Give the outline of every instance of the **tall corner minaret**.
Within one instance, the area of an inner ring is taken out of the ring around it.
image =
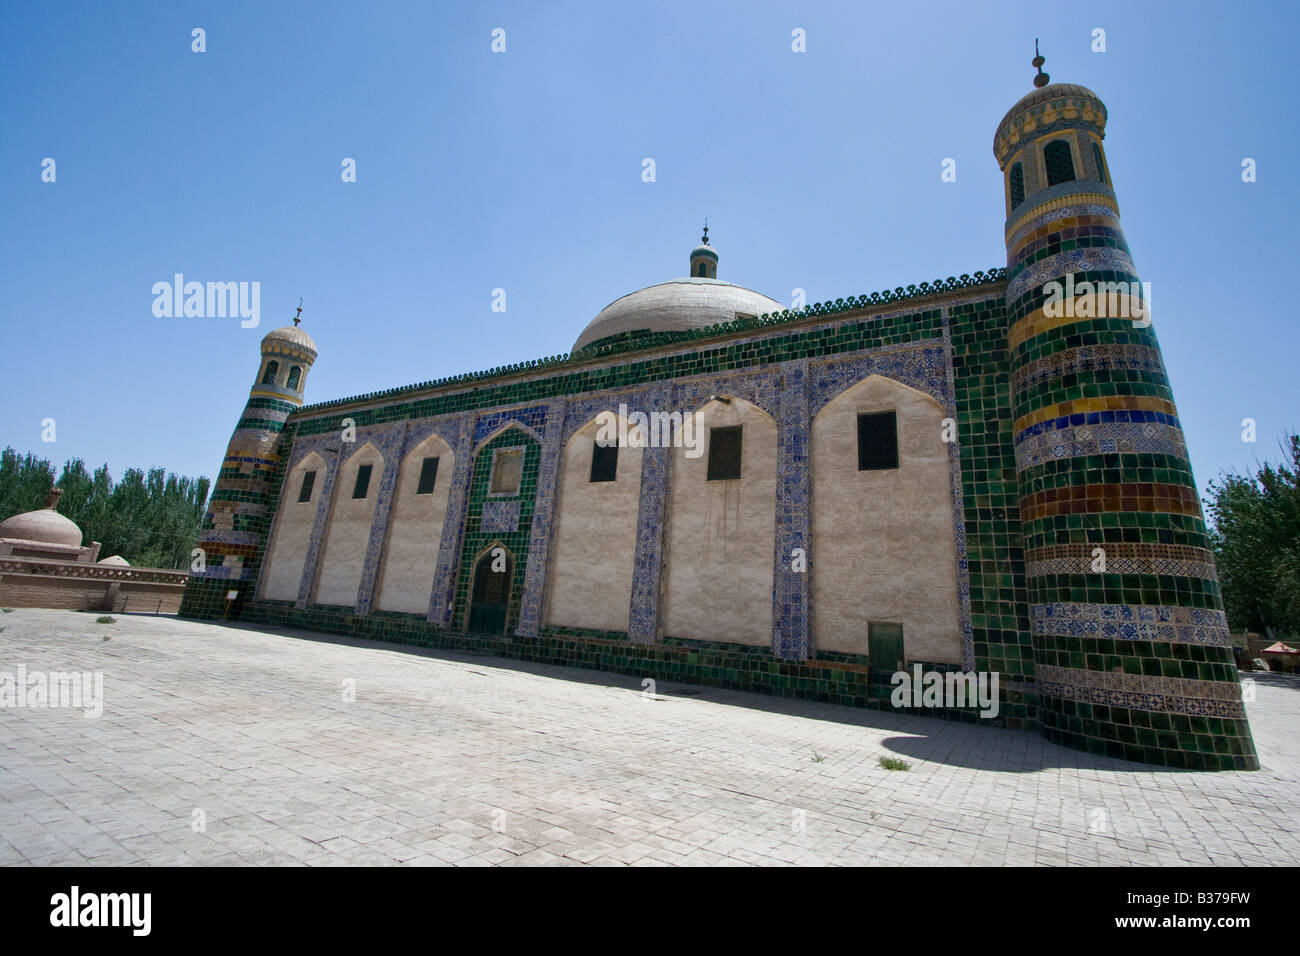
[[[1214,563],[1182,430],[1155,333],[1160,317],[1150,315],[1150,286],[1142,286],[1120,224],[1119,208],[1103,144],[1108,111],[1095,93],[1080,85],[1051,84],[1036,46],[1034,89],[1011,108],[998,126],[993,149],[1005,180],[1007,264],[1006,314],[1014,443],[1038,717],[1044,735],[1054,742],[1095,753],[1188,769],[1257,769],[1259,764],[1247,722]]]
[[[261,359],[247,403],[231,437],[198,538],[204,570],[191,570],[181,605],[182,617],[234,617],[243,601],[251,598],[266,540],[270,488],[279,459],[279,436],[290,413],[303,404],[305,380],[317,356],[315,341],[300,328],[301,305],[291,325],[270,331],[260,342]],[[232,590],[239,595],[232,601],[226,600]]]

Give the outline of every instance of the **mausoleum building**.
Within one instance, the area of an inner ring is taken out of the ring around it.
[[[567,355],[309,405],[303,400],[317,345],[297,324],[267,334],[247,404],[233,434],[200,538],[207,566],[189,579],[181,613],[268,622],[430,646],[484,648],[513,657],[887,708],[891,674],[903,668],[999,674],[1001,723],[1039,729],[1054,742],[1133,760],[1197,769],[1257,768],[1209,543],[1178,414],[1121,222],[1104,146],[1107,109],[1086,87],[1048,82],[1040,79],[998,124],[993,146],[1004,179],[1006,267],[788,310],[769,297],[719,279],[720,256],[707,234],[687,258],[687,274],[614,300],[583,328]],[[1063,310],[1052,286],[1069,278],[1074,295]],[[942,716],[978,720],[971,709],[947,707]],[[601,434],[612,422],[624,440],[612,445]]]

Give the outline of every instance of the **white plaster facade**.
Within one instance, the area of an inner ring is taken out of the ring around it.
[[[333,498],[319,562],[319,568],[313,603],[351,607],[356,605],[375,508],[375,504],[385,464],[382,455],[373,444],[367,443],[341,464],[333,492]],[[367,464],[373,466],[365,498],[352,498],[359,468]]]
[[[264,579],[262,594],[266,599],[295,601],[297,598],[326,472],[325,462],[317,453],[313,452],[305,456],[292,470],[283,484],[280,504],[277,510],[275,532],[268,554],[269,566]],[[300,502],[299,498],[304,474],[312,471],[317,472],[309,500]]]
[[[428,609],[454,468],[454,452],[440,436],[432,435],[405,456],[397,482],[383,560],[376,585],[375,607],[380,610],[424,614]],[[440,459],[432,493],[423,495],[417,493],[423,461],[431,456]]]
[[[949,445],[942,440],[944,412],[930,396],[875,374],[837,396],[814,418],[811,435],[813,542],[813,632],[816,649],[867,655],[868,623],[902,623],[906,659],[959,664],[961,650],[957,582],[957,561],[952,509]],[[897,412],[899,468],[858,471],[857,415],[892,410]]]
[[[556,524],[551,554],[550,587],[546,618],[547,625],[627,632],[635,552],[642,465],[644,436],[639,430],[622,423],[620,429],[628,434],[628,447],[619,447],[615,482],[591,482],[590,477],[594,447],[601,420],[593,419],[571,436],[563,452]]]
[[[772,639],[772,602],[777,444],[777,426],[764,411],[741,399],[715,400],[706,403],[697,413],[697,433],[704,454],[689,458],[685,448],[674,449],[666,537],[662,630],[665,636],[769,646]],[[742,425],[742,466],[739,480],[707,481],[711,428]]]

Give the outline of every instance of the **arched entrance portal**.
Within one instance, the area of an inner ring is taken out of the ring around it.
[[[473,580],[467,630],[475,633],[502,634],[505,630],[511,583],[513,578],[513,558],[505,548],[498,545],[485,552],[476,565]]]

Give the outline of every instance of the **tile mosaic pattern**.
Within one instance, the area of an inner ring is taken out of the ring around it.
[[[1184,436],[1176,418],[1155,413],[1137,412],[1146,421],[1131,421],[1134,412],[1116,412],[1073,415],[1063,419],[1057,418],[1036,425],[1022,432],[1015,444],[1017,466],[1022,470],[1046,461],[1075,457],[1122,454],[1160,455],[1186,459],[1187,454]],[[1125,421],[1113,420],[1119,415],[1124,415]],[[1165,421],[1153,420],[1158,414]],[[1104,421],[1102,416],[1109,416],[1112,420]],[[1097,420],[1089,423],[1094,416]]]
[[[522,637],[536,637],[541,625],[557,494],[564,435],[559,423],[564,421],[566,399],[556,397],[544,408],[545,413],[554,424],[547,428],[543,440],[537,478],[537,488],[533,498],[533,507],[519,620],[516,635]]]
[[[652,643],[658,638],[660,593],[663,569],[664,521],[666,516],[672,454],[672,448],[658,447],[643,450],[632,588],[629,611],[629,637],[638,643]],[[647,403],[650,412],[667,411],[671,403],[672,386],[666,383],[649,392]]]
[[[1097,561],[1093,554],[1100,547],[1105,569],[1097,573],[1164,575],[1203,578],[1209,580],[1217,580],[1212,551],[1207,549],[1185,546],[1114,542],[1103,545],[1092,544],[1057,545],[1026,551],[1026,573],[1032,577],[1065,574],[1091,574]]]
[[[1106,345],[1078,346],[1048,353],[1038,360],[1025,362],[1017,367],[1011,378],[1012,388],[1018,393],[1030,386],[1064,377],[1101,370],[1149,372],[1165,375],[1162,358],[1158,350],[1148,346],[1111,343]]]
[[[481,530],[486,533],[495,534],[513,533],[519,531],[520,509],[520,501],[488,501],[484,503],[481,520]]]
[[[1214,716],[1245,718],[1239,684],[1218,680],[1202,680],[1126,673],[1041,665],[1038,676],[1040,682],[1051,687],[1059,695],[1092,702],[1152,711],[1206,714]]]
[[[1232,643],[1225,615],[1222,610],[1173,606],[1137,606],[1125,604],[1115,605],[1059,602],[1030,607],[1031,628],[1035,635],[1100,637],[1135,641],[1140,640],[1211,645],[1231,647]]]
[[[772,651],[776,656],[787,659],[805,660],[813,656],[811,575],[814,569],[812,557],[808,558],[806,571],[794,571],[793,566],[794,549],[801,549],[805,557],[814,555],[812,536],[810,448],[811,431],[809,367],[805,359],[784,369],[777,422],[777,476],[772,618],[774,629]]]

